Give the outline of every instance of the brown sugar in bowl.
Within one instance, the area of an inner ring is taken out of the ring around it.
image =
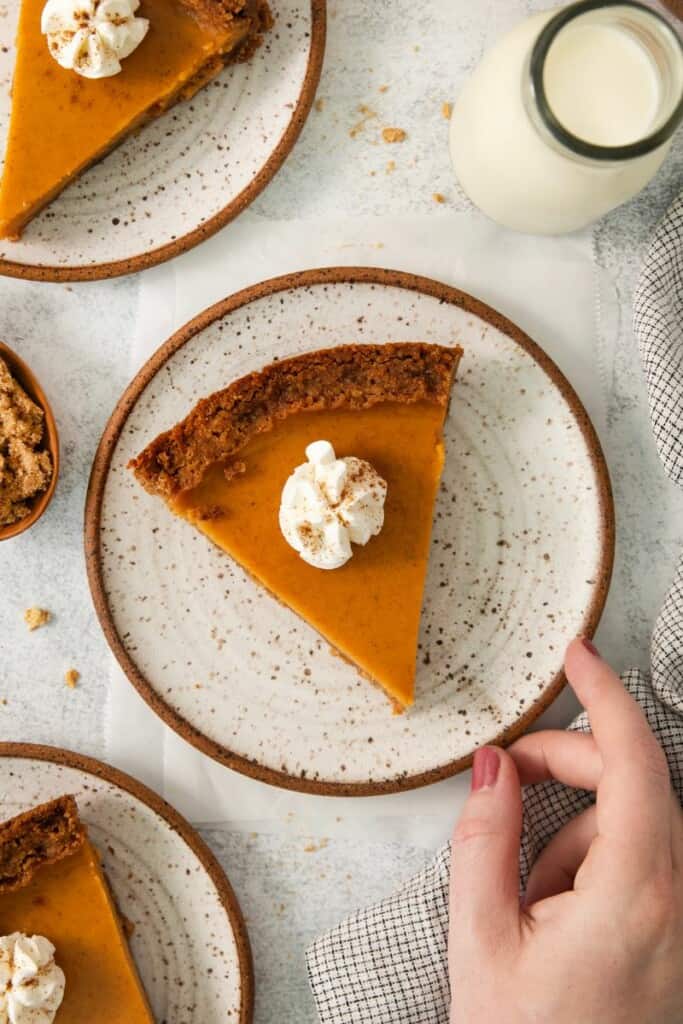
[[[53,496],[59,472],[59,439],[55,420],[50,405],[40,384],[35,375],[25,362],[11,349],[0,340],[0,356],[5,362],[11,374],[24,390],[29,397],[44,412],[44,446],[51,456],[52,474],[46,489],[30,500],[31,508],[29,513],[19,521],[4,526],[0,525],[0,542],[19,535],[35,524],[45,511]]]

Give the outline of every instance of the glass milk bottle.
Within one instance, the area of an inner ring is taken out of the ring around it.
[[[450,132],[451,153],[458,180],[473,202],[492,219],[515,230],[543,234],[560,234],[578,230],[638,193],[656,173],[665,158],[675,130],[683,117],[683,45],[671,25],[652,9],[640,3],[610,0],[584,0],[566,7],[533,15],[502,38],[484,57],[463,88],[454,108]]]

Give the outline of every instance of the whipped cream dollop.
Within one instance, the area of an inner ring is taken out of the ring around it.
[[[52,1024],[63,999],[65,988],[65,976],[54,960],[55,948],[49,940],[40,935],[28,936],[17,932],[0,938],[0,1024]]]
[[[280,528],[286,540],[308,564],[320,569],[337,569],[353,556],[352,543],[364,545],[381,530],[384,520],[384,506],[388,485],[367,461],[352,457],[337,459],[333,447],[327,440],[312,442],[306,449],[307,462],[297,467],[287,481],[283,489],[279,517]]]
[[[96,79],[113,76],[121,71],[121,61],[131,54],[143,40],[149,28],[149,20],[135,16],[141,0],[47,0],[42,14],[41,29],[46,36],[51,55],[62,67],[72,70],[85,78]]]

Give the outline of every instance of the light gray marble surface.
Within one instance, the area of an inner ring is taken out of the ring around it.
[[[134,277],[87,285],[46,285],[0,279],[0,337],[21,351],[46,385],[61,429],[63,471],[53,506],[38,527],[0,548],[0,700],[0,738],[65,745],[99,757],[103,751],[103,710],[107,687],[106,647],[93,613],[85,576],[82,543],[82,513],[89,469],[101,431],[128,377],[129,343],[135,324],[139,280]],[[546,6],[537,2],[437,0],[423,17],[408,0],[330,0],[328,49],[321,88],[322,110],[313,112],[299,143],[279,175],[255,204],[259,214],[274,220],[419,212],[440,215],[432,193],[441,192],[454,206],[465,204],[451,173],[440,105],[455,96],[465,69],[450,60],[455,32],[468,43],[472,67],[488,44],[523,13]],[[611,594],[600,633],[600,645],[617,666],[646,665],[650,629],[683,543],[683,500],[666,481],[650,437],[644,391],[631,328],[631,300],[641,258],[655,224],[683,182],[683,137],[681,133],[658,178],[636,199],[604,219],[595,230],[595,248],[606,286],[617,290],[619,318],[604,335],[595,357],[608,396],[609,420],[605,446],[615,491],[618,523],[617,561]],[[424,852],[394,844],[340,840],[306,853],[307,840],[281,836],[225,834],[212,830],[205,835],[227,868],[247,917],[254,948],[258,990],[256,1024],[311,1024],[315,1017],[306,982],[302,952],[311,938],[355,907],[383,896],[424,863]],[[360,104],[377,111],[381,122],[407,129],[410,141],[389,151],[378,143],[374,126],[351,137],[350,130],[361,119]],[[32,603],[49,607],[56,616],[48,628],[29,635],[21,615]],[[64,687],[63,672],[72,665],[82,673],[81,685],[73,692]],[[396,160],[396,171],[386,174],[387,159]]]

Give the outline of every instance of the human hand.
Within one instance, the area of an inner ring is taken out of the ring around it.
[[[449,945],[451,1024],[680,1024],[683,1019],[683,812],[670,784],[667,761],[642,712],[614,672],[585,640],[570,643],[565,660],[566,676],[588,713],[593,735],[565,732],[541,732],[523,737],[506,752],[489,747],[476,752],[471,793],[454,833],[452,848]],[[523,908],[519,901],[519,856],[522,810],[520,785],[551,780],[597,792],[596,804],[575,818],[552,839],[532,869]]]

